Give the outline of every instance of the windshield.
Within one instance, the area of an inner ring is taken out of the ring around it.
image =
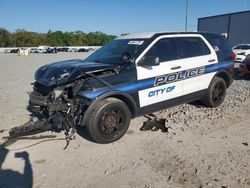
[[[130,54],[132,59],[133,58],[134,58],[137,52],[141,50],[143,47],[144,42],[145,44],[146,39],[117,39],[112,41],[98,50],[86,59],[84,60],[87,61],[91,61],[103,63],[114,64],[119,64],[123,63],[122,60],[122,54],[126,52]]]
[[[237,49],[246,50],[250,49],[250,45],[236,45],[238,46],[234,47],[234,49]]]

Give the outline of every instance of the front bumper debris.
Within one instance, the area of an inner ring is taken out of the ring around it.
[[[52,128],[52,124],[47,121],[39,121],[41,120],[33,121],[31,118],[31,120],[24,124],[20,126],[16,127],[15,127],[9,131],[9,138],[12,138],[22,136],[26,136],[35,134],[51,130]]]
[[[29,102],[34,105],[41,106],[48,106],[48,96],[40,96],[36,95],[33,93],[31,93],[30,96]]]

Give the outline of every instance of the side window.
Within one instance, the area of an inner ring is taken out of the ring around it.
[[[227,60],[231,60],[232,50],[228,43],[224,37],[216,34],[204,34],[204,36],[208,41],[214,49],[217,55],[219,62]]]
[[[145,57],[143,58],[152,56],[156,57],[159,57],[161,63],[162,62],[169,61],[179,59],[177,44],[177,38],[163,38],[165,39],[161,39],[154,44],[144,56]]]
[[[180,42],[182,54],[182,58],[187,58],[194,57],[198,56],[207,55],[211,53],[209,48],[208,47],[202,39],[198,37],[182,37],[184,38],[180,38]]]

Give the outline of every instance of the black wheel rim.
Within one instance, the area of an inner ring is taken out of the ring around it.
[[[219,104],[223,101],[225,93],[225,88],[223,84],[221,83],[217,83],[214,87],[212,94],[212,99],[214,103],[215,104]]]
[[[102,115],[99,123],[100,129],[101,133],[107,136],[113,136],[117,134],[124,126],[125,120],[125,116],[123,112],[118,108],[109,108],[111,109],[107,109]]]

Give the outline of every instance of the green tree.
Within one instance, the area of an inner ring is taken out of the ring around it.
[[[57,32],[52,32],[47,34],[47,38],[49,43],[49,45],[54,46],[62,46],[66,45],[64,43],[64,36],[63,32],[59,31],[55,31]]]
[[[97,32],[91,32],[87,34],[88,45],[91,46],[97,46],[95,45],[99,46],[103,45],[109,42],[115,38],[117,37],[113,35],[107,35],[99,31]]]
[[[72,32],[68,32],[56,31],[54,32],[50,30],[46,33],[39,33],[27,31],[23,29],[17,29],[15,33],[11,33],[6,30],[2,28],[0,28],[0,46],[3,47],[7,47],[11,46],[16,47],[30,47],[42,45],[57,46],[85,46],[89,45],[93,46],[97,45],[100,46],[105,44],[112,40],[117,36],[113,35],[108,35],[99,31],[97,32],[91,32],[87,34],[79,30],[77,31]]]
[[[77,45],[80,46],[87,46],[88,44],[87,34],[81,31],[75,31],[75,36],[77,41]]]
[[[2,28],[0,28],[0,47],[6,47],[10,45],[11,43],[11,37],[10,33],[6,30]]]
[[[45,34],[41,34],[33,32],[30,32],[22,29],[18,29],[15,33],[12,34],[12,42],[13,46],[18,47],[29,47],[42,45],[46,45],[47,41],[46,40],[46,36]]]

